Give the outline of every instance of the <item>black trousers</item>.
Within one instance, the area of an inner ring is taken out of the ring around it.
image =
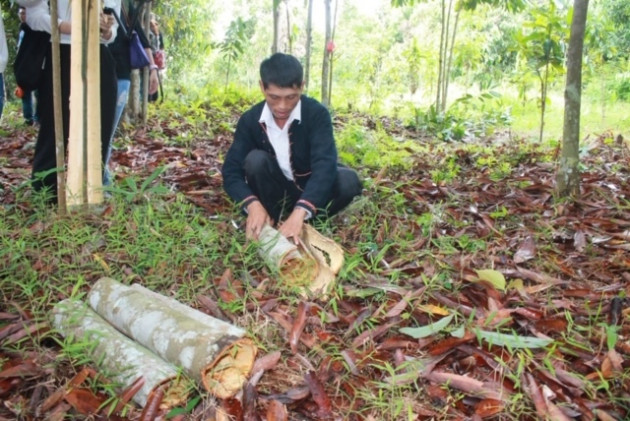
[[[245,159],[244,169],[246,176],[246,181],[276,224],[283,217],[287,217],[301,196],[302,192],[292,180],[288,180],[282,172],[275,157],[262,150],[252,150]],[[317,218],[327,218],[333,216],[348,205],[354,197],[361,195],[362,191],[362,184],[356,172],[349,168],[339,165],[337,179],[327,201],[327,206],[323,209],[318,209]]]
[[[42,178],[37,175],[41,172],[47,172],[57,167],[56,160],[55,131],[54,114],[51,46],[49,45],[46,58],[42,83],[39,89],[39,100],[38,107],[40,126],[34,154],[32,173],[33,187],[36,191],[47,189],[51,192],[51,200],[56,201],[57,193],[57,174],[53,171]],[[100,88],[101,110],[101,154],[102,160],[106,156],[113,128],[116,105],[117,91],[117,80],[115,70],[115,63],[108,48],[101,44],[100,49],[100,75],[101,79]],[[67,149],[69,131],[70,67],[71,47],[66,44],[61,44],[60,49],[62,109],[63,133],[65,141],[64,151]],[[75,108],[74,113],[83,111]]]

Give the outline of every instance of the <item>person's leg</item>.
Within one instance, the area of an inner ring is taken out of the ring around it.
[[[130,84],[130,80],[126,79],[118,79],[117,90],[117,97],[114,124],[111,137],[104,164],[104,170],[103,185],[107,186],[111,184],[111,172],[109,168],[109,162],[111,157],[112,147],[116,130],[119,124],[128,99]]]
[[[34,120],[33,115],[32,91],[24,91],[22,98],[22,106],[23,116],[26,124],[32,125]]]
[[[34,122],[39,122],[39,95],[38,90],[34,90],[32,95],[32,100],[33,100],[35,104],[33,107],[34,112],[33,119]]]
[[[55,172],[50,172],[56,165],[55,124],[54,120],[53,91],[51,57],[51,46],[48,47],[42,82],[39,89],[40,121],[40,127],[34,153],[32,174],[33,186],[34,190],[38,191],[49,188],[51,195],[51,200],[55,202],[57,194],[57,176]],[[70,45],[60,44],[61,66],[61,100],[64,143],[67,147],[69,124],[70,67]],[[49,172],[42,178],[40,172]]]
[[[323,216],[330,217],[334,215],[347,206],[351,202],[353,198],[362,194],[362,183],[355,171],[347,167],[339,166],[338,169],[338,177],[333,189],[331,199],[326,209],[322,211]]]
[[[118,88],[118,84],[115,69],[115,62],[109,50],[105,45],[100,45],[100,62],[101,84],[100,88],[101,98],[101,157],[104,171],[105,167],[105,160],[108,154],[110,142],[113,136],[117,101],[117,97],[116,93]]]
[[[284,209],[295,204],[299,196],[299,191],[292,181],[286,179],[281,170],[275,157],[262,150],[253,150],[247,156],[245,160],[244,168],[246,176],[246,181],[267,211],[275,223],[278,223]]]

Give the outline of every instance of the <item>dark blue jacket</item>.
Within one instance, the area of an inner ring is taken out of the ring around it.
[[[314,216],[318,208],[324,208],[330,199],[333,187],[337,177],[337,152],[334,139],[331,118],[327,109],[315,99],[301,95],[301,121],[294,120],[289,129],[290,153],[291,168],[295,184],[303,192],[296,206],[306,207]],[[246,182],[243,166],[244,161],[249,152],[255,149],[263,150],[275,156],[275,152],[266,133],[266,125],[259,121],[265,102],[263,100],[244,113],[238,121],[233,143],[227,153],[222,170],[224,189],[234,201],[244,206],[257,199]]]

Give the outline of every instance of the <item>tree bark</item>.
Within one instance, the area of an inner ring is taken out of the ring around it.
[[[306,29],[306,37],[305,60],[305,89],[308,93],[309,82],[310,78],[310,67],[312,43],[312,18],[313,0],[308,0],[308,11]]]
[[[306,224],[301,235],[301,242],[299,247],[283,236],[276,230],[268,225],[264,227],[259,236],[259,253],[269,268],[277,275],[284,286],[298,288],[303,296],[316,296],[320,298],[327,293],[330,287],[334,283],[336,275],[342,267],[344,258],[343,249],[332,240],[319,234],[314,228]]]
[[[322,67],[321,90],[321,101],[324,106],[328,108],[330,107],[330,99],[328,89],[328,85],[331,53],[327,50],[327,45],[331,40],[331,0],[324,0],[325,4],[325,36],[324,55]]]
[[[565,102],[562,149],[557,176],[557,192],[560,197],[578,196],[580,188],[579,157],[581,94],[582,61],[584,38],[589,0],[574,0],[574,7],[570,38],[567,56],[567,71],[565,93],[564,92]]]
[[[334,47],[330,52],[329,74],[328,87],[328,91],[329,105],[331,101],[332,91],[333,74],[334,56]],[[339,4],[338,0],[335,3],[335,9],[334,16],[332,22],[332,26],[331,37],[330,41],[334,44],[335,34],[337,22],[338,5]]]
[[[208,391],[220,398],[231,397],[240,390],[252,368],[256,352],[256,348],[249,339],[243,338],[245,330],[185,306],[177,301],[152,292],[139,285],[129,287],[109,278],[101,278],[92,288],[88,296],[89,304],[95,311],[116,328],[167,361],[183,369],[185,373],[204,385]]]
[[[71,81],[70,108],[70,129],[68,145],[68,171],[67,200],[69,205],[97,204],[103,202],[102,183],[102,175],[100,101],[100,52],[99,27],[98,23],[99,15],[98,1],[92,0],[85,2],[81,0],[72,0],[72,8],[75,12],[72,17],[73,36],[71,42]]]
[[[446,110],[448,92],[450,77],[450,73],[452,65],[453,53],[455,40],[456,38],[458,22],[459,20],[460,10],[457,10],[456,12],[452,35],[449,50],[447,63],[445,68],[444,86],[443,96],[442,100],[443,104],[443,109]]]
[[[279,52],[279,38],[280,12],[279,10],[280,0],[273,0],[273,35],[272,54]]]
[[[184,378],[180,376],[176,368],[142,346],[128,338],[109,324],[84,303],[70,300],[64,300],[54,306],[52,314],[53,318],[53,324],[65,338],[72,338],[76,341],[87,341],[95,347],[89,350],[90,356],[104,372],[106,377],[120,384],[122,389],[129,388],[140,376],[144,380],[143,385],[133,397],[134,402],[144,407],[152,393],[161,387],[166,388],[165,397],[162,401],[163,408],[169,408],[180,405],[186,402],[191,388]]]
[[[439,52],[438,73],[437,92],[436,96],[435,109],[437,113],[441,113],[441,100],[443,75],[443,71],[444,61],[443,59],[445,47],[445,35],[446,19],[445,0],[441,0],[441,30]]]
[[[291,25],[290,14],[290,10],[288,2],[288,0],[285,0],[286,21],[287,33],[287,38],[288,54],[293,54],[292,49]]]

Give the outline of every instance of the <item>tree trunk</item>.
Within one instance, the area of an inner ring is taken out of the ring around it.
[[[589,0],[574,0],[574,11],[567,57],[567,71],[565,93],[564,92],[565,102],[562,148],[557,177],[557,192],[560,197],[578,196],[580,188],[579,159],[580,126],[582,62],[584,38]]]
[[[312,38],[312,18],[313,0],[308,0],[308,11],[306,29],[306,37],[305,60],[305,88],[308,93],[309,82],[310,78],[310,62],[311,58]]]
[[[291,28],[290,15],[290,11],[289,7],[288,0],[285,0],[286,14],[287,35],[288,53],[288,54],[292,54],[292,41],[291,32],[292,34]]]
[[[150,396],[160,387],[164,386],[166,390],[162,405],[169,408],[183,404],[187,401],[190,387],[174,366],[163,360],[146,348],[133,341],[110,325],[84,303],[70,300],[64,300],[54,306],[52,313],[54,326],[65,338],[72,338],[76,341],[88,342],[95,346],[88,349],[89,355],[98,366],[105,371],[104,376],[120,384],[124,390],[132,385],[138,378],[143,377],[143,385],[133,397],[134,402],[144,407]]]
[[[436,112],[439,113],[441,112],[441,102],[443,70],[444,63],[443,60],[445,45],[445,31],[446,21],[445,0],[441,0],[441,30],[439,52],[438,75],[437,90],[435,106]]]
[[[241,389],[252,368],[256,352],[256,348],[250,340],[243,338],[245,330],[211,317],[171,299],[152,292],[139,285],[126,286],[110,278],[101,278],[92,288],[88,296],[89,304],[95,311],[116,328],[170,363],[182,368],[187,374],[205,386],[207,390],[220,398],[230,398]]]
[[[452,64],[453,53],[457,30],[458,23],[459,19],[460,12],[459,9],[456,13],[455,18],[449,51],[447,63],[445,68],[444,87],[442,102],[443,102],[443,109],[446,110],[447,99],[451,68]]]
[[[273,35],[272,54],[279,52],[279,37],[280,13],[279,8],[280,0],[273,0]]]
[[[546,105],[547,93],[549,73],[549,67],[550,65],[548,61],[545,66],[544,75],[540,76],[541,82],[541,110],[540,123],[539,138],[539,142],[543,142],[544,125],[545,121]]]
[[[325,6],[325,37],[324,54],[322,67],[321,90],[321,101],[324,106],[328,108],[330,107],[330,101],[328,89],[328,85],[330,64],[330,53],[327,48],[328,42],[331,42],[331,0],[324,0]]]
[[[66,176],[65,165],[65,139],[63,131],[63,121],[61,95],[60,43],[60,36],[59,29],[57,24],[51,24],[52,69],[53,73],[53,96],[54,106],[53,106],[55,130],[56,160],[56,164],[58,169],[57,178],[57,193],[59,213],[62,215],[66,213],[66,184],[65,180]],[[50,4],[51,22],[58,22],[58,0],[51,0]]]
[[[334,47],[332,47],[330,53],[330,66],[329,70],[328,91],[329,103],[331,103],[332,89],[333,76],[334,54]],[[334,45],[335,34],[336,30],[337,19],[338,5],[339,4],[338,0],[335,3],[335,8],[334,17],[332,22],[331,41]]]
[[[128,102],[126,108],[126,112],[128,116],[132,123],[136,124],[141,121],[142,100],[140,93],[141,92],[140,85],[141,78],[138,70],[132,70],[130,77],[130,89]]]
[[[440,110],[443,112],[446,110],[446,97],[445,99],[448,75],[447,70],[447,58],[449,50],[450,28],[451,22],[452,8],[453,0],[449,0],[448,8],[446,15],[446,21],[445,28],[443,32],[444,36],[444,45],[442,53],[441,64],[441,80],[442,82],[440,87],[441,91],[441,101],[439,105]]]
[[[97,204],[103,202],[102,183],[101,123],[100,118],[100,60],[99,14],[98,1],[92,0],[72,0],[72,26],[74,35],[71,41],[71,81],[70,108],[70,129],[68,147],[68,172],[67,199],[69,205]]]

